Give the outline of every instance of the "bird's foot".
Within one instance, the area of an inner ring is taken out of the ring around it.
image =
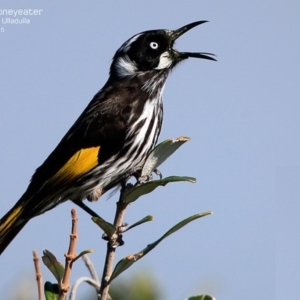
[[[159,175],[159,179],[162,180],[163,177],[161,172],[157,169],[154,169],[153,171],[158,177]]]
[[[152,180],[153,180],[153,176],[152,173],[148,175],[144,175],[137,178],[138,184],[143,184],[148,182]],[[162,178],[162,174],[158,169],[154,169],[153,172],[154,173],[158,176],[159,176],[160,181]]]
[[[137,180],[138,184],[143,184],[148,182],[152,180],[153,178],[152,174],[148,174],[150,175],[146,175],[140,176]]]

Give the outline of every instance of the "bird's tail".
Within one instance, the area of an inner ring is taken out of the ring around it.
[[[6,213],[0,221],[0,256],[2,253],[10,243],[20,231],[26,224],[28,221],[27,219],[22,217],[22,216],[24,212],[24,202],[21,198],[10,211]]]

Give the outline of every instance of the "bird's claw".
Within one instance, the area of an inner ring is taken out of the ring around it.
[[[138,178],[138,182],[139,184],[143,184],[148,182],[152,180],[153,178],[152,174],[148,174],[150,175],[145,175],[141,176]]]
[[[162,174],[158,169],[154,169],[153,171],[158,177],[159,175],[160,180],[162,180]]]
[[[154,179],[153,178],[152,172],[151,174],[140,176],[138,179],[138,184],[143,184],[148,182]],[[159,176],[160,181],[162,178],[162,174],[158,169],[154,169],[153,172],[154,173],[158,176]]]

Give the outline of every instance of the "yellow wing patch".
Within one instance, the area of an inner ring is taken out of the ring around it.
[[[2,218],[4,219],[4,221],[0,226],[1,235],[3,235],[5,231],[7,231],[16,221],[18,217],[19,217],[23,210],[23,206],[21,205],[19,206],[18,206],[11,211],[6,219]]]
[[[98,162],[98,155],[100,148],[100,146],[94,147],[78,150],[63,166],[49,181],[60,181],[69,182],[73,180],[78,178],[92,169],[97,166]]]

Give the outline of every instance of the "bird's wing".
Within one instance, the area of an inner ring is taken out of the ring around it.
[[[130,104],[123,97],[122,101],[109,91],[101,90],[93,99],[78,119],[63,138],[54,150],[40,167],[36,171],[26,192],[32,195],[42,189],[46,193],[67,185],[75,181],[98,165],[102,163],[121,149],[124,144],[126,133],[126,122],[128,121],[130,110],[126,109]]]

